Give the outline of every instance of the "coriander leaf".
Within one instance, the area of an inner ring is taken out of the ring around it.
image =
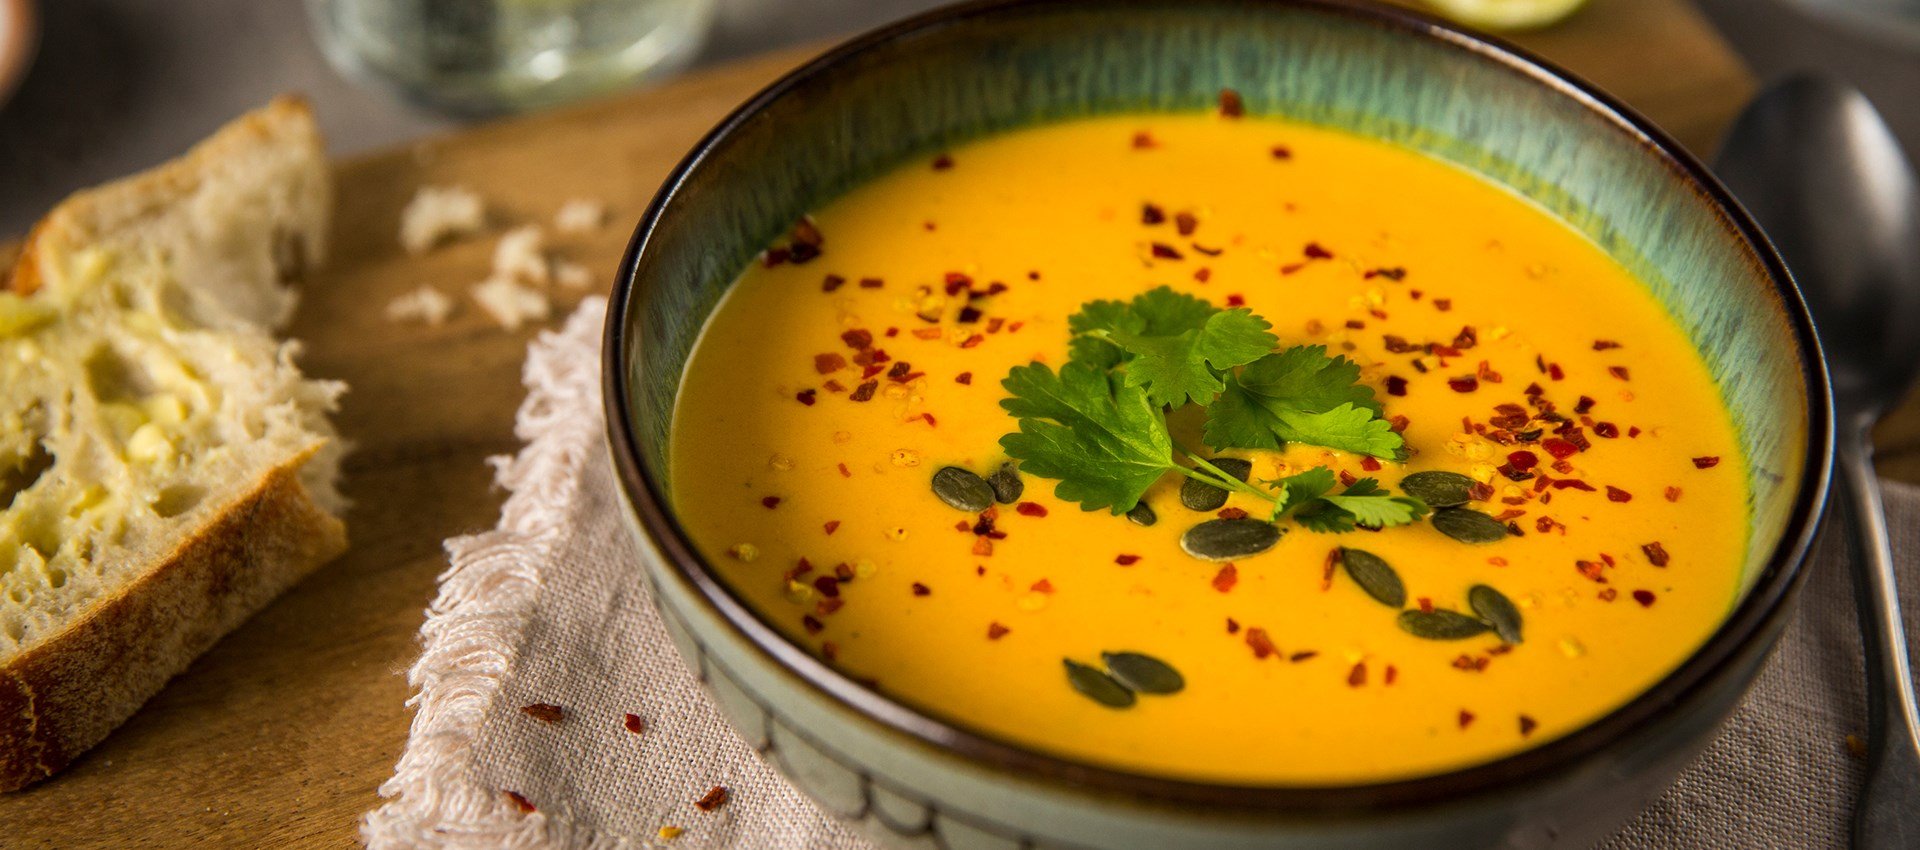
[[[1170,287],[1164,285],[1136,296],[1128,306],[1129,312],[1140,321],[1139,327],[1122,326],[1119,330],[1150,336],[1174,336],[1189,330],[1199,330],[1218,311],[1212,304],[1201,298],[1177,292]]]
[[[1358,526],[1381,528],[1414,522],[1427,513],[1426,504],[1409,497],[1395,497],[1371,478],[1361,478],[1337,495],[1327,495],[1328,486],[1304,502],[1294,499],[1290,487],[1285,509],[1293,510],[1295,520],[1313,531],[1331,533],[1351,531]],[[1330,486],[1332,472],[1321,467],[1308,472],[1319,474]]]
[[[1330,492],[1337,484],[1335,473],[1327,467],[1317,466],[1291,476],[1266,483],[1281,491],[1281,499],[1277,507],[1278,514],[1297,508]]]
[[[1102,370],[1110,369],[1127,360],[1127,352],[1106,337],[1110,333],[1145,330],[1145,321],[1132,313],[1125,302],[1114,300],[1097,300],[1087,302],[1068,319],[1068,327],[1073,336],[1069,343],[1070,360],[1086,363]]]
[[[1208,407],[1209,417],[1204,430],[1207,444],[1215,448],[1279,449],[1285,442],[1301,442],[1397,460],[1404,453],[1404,441],[1380,415],[1380,408],[1371,388],[1359,383],[1359,367],[1342,356],[1328,357],[1323,346],[1297,346],[1258,359],[1227,380],[1219,397]]]
[[[1205,318],[1199,328],[1164,336],[1117,331],[1110,338],[1133,357],[1127,368],[1127,385],[1145,388],[1152,404],[1178,407],[1191,401],[1207,405],[1224,389],[1222,373],[1235,367],[1252,362],[1270,353],[1277,340],[1268,330],[1270,323],[1243,308],[1217,312]]]
[[[1417,520],[1427,513],[1426,506],[1417,500],[1407,497],[1394,497],[1384,491],[1365,495],[1355,495],[1350,492],[1335,496],[1325,497],[1324,501],[1349,514],[1357,525],[1378,528],[1408,524]]]
[[[1088,336],[1076,336],[1069,341],[1069,359],[1073,362],[1084,363],[1102,371],[1110,370],[1126,361],[1128,353],[1118,345],[1102,337]]]
[[[1000,404],[1019,421],[1019,431],[1002,437],[1000,444],[1025,472],[1059,481],[1054,494],[1087,510],[1106,508],[1116,515],[1133,508],[1147,488],[1173,466],[1172,442],[1160,412],[1139,388],[1128,387],[1099,368],[1084,363],[1068,362],[1057,374],[1039,362],[1013,368],[1001,385],[1012,395]]]

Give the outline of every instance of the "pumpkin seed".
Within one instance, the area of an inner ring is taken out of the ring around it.
[[[1140,501],[1132,508],[1127,511],[1125,515],[1127,519],[1141,526],[1153,526],[1157,521],[1157,515],[1151,507],[1144,501]]]
[[[1458,640],[1477,636],[1490,630],[1490,625],[1481,620],[1455,611],[1443,610],[1427,611],[1412,609],[1400,612],[1398,623],[1402,629],[1417,637],[1433,640]]]
[[[1096,702],[1112,708],[1127,708],[1134,704],[1136,697],[1133,692],[1103,671],[1087,665],[1080,664],[1070,659],[1063,659],[1068,680],[1073,688]]]
[[[1340,560],[1347,573],[1369,596],[1382,603],[1397,608],[1403,607],[1406,601],[1406,592],[1402,581],[1395,570],[1382,558],[1364,550],[1343,547],[1340,551]]]
[[[984,511],[993,505],[994,491],[980,476],[962,468],[949,466],[938,470],[932,478],[932,491],[944,502],[953,508],[971,513]]]
[[[1011,504],[1017,501],[1024,492],[1024,482],[1013,463],[1008,462],[1003,464],[987,478],[987,482],[993,493],[994,499],[1001,504]]]
[[[1487,514],[1467,508],[1453,507],[1434,511],[1430,520],[1435,529],[1451,538],[1464,543],[1477,544],[1497,542],[1506,538],[1509,533],[1506,526]]]
[[[1400,482],[1400,488],[1408,495],[1419,499],[1430,507],[1435,508],[1453,507],[1471,501],[1471,490],[1476,482],[1470,477],[1453,472],[1439,471],[1422,471],[1405,476]]]
[[[1184,678],[1175,668],[1163,661],[1148,655],[1132,652],[1101,653],[1109,675],[1123,686],[1135,692],[1161,695],[1177,693],[1184,688]]]
[[[1468,592],[1468,602],[1473,611],[1488,622],[1503,641],[1510,644],[1522,643],[1522,615],[1512,601],[1498,590],[1486,585],[1476,585]]]
[[[1205,560],[1222,561],[1259,554],[1274,546],[1282,535],[1282,530],[1271,523],[1251,518],[1208,520],[1190,529],[1181,536],[1181,547],[1191,556]]]
[[[1183,483],[1180,493],[1180,499],[1183,505],[1191,510],[1207,512],[1217,510],[1224,505],[1229,493],[1224,489],[1190,477]],[[1213,466],[1243,482],[1248,480],[1252,467],[1251,461],[1238,458],[1222,457],[1209,460]]]

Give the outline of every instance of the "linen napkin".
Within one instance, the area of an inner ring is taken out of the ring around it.
[[[824,815],[733,733],[678,658],[640,580],[606,455],[599,387],[599,342],[606,300],[593,297],[560,329],[533,342],[523,372],[529,392],[515,425],[526,446],[517,457],[495,459],[499,482],[511,492],[496,530],[447,541],[451,562],[422,629],[423,654],[409,671],[417,714],[395,776],[379,789],[387,802],[362,821],[369,847],[742,848],[868,848],[866,839]],[[1849,752],[1847,735],[1865,735],[1864,683],[1848,573],[1836,540],[1817,550],[1797,617],[1752,692],[1708,751],[1653,805],[1602,845],[1607,848],[1843,847],[1865,761]],[[1920,488],[1889,483],[1887,501],[1905,591],[1920,587]],[[727,803],[708,813],[693,805],[716,785],[730,789]],[[558,723],[529,716],[524,706],[560,706]],[[1920,600],[1907,593],[1908,633],[1917,633]],[[644,724],[638,733],[628,730],[628,713]]]

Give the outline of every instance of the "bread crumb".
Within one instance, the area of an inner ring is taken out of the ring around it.
[[[593,276],[589,269],[582,264],[563,260],[555,262],[553,268],[554,281],[563,287],[573,289],[585,289],[593,283]]]
[[[423,285],[416,289],[393,299],[386,307],[386,317],[393,322],[418,321],[430,326],[440,326],[450,316],[455,307],[453,300],[431,285]]]
[[[478,232],[485,224],[484,204],[478,194],[463,186],[422,186],[402,212],[399,241],[408,253],[418,255],[424,253],[445,239]]]
[[[496,246],[493,258],[493,276],[545,285],[551,280],[551,274],[546,252],[544,231],[537,225],[525,225],[509,231],[501,237]]]
[[[604,223],[607,216],[607,207],[597,199],[575,198],[567,201],[560,206],[554,215],[554,229],[561,233],[573,234],[590,232],[599,229]]]
[[[471,292],[472,297],[496,322],[509,331],[516,330],[527,321],[542,321],[548,318],[551,307],[547,296],[538,290],[525,286],[510,278],[495,275],[475,286]]]

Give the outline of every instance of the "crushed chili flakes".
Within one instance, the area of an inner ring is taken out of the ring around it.
[[[694,802],[694,806],[703,812],[711,812],[723,806],[730,798],[729,790],[724,786],[715,785],[707,793]]]
[[[1114,561],[1117,565],[1124,566],[1130,566],[1141,560],[1141,556],[1133,554],[1120,554],[1115,557]]]
[[[1237,507],[1228,507],[1222,509],[1217,512],[1217,516],[1222,519],[1240,519],[1244,518],[1248,515],[1246,511]]]
[[[1470,393],[1478,390],[1479,380],[1474,374],[1449,378],[1447,382],[1449,387],[1457,393]]]
[[[842,276],[834,274],[826,274],[823,280],[822,287],[822,291],[826,293],[830,293],[835,291],[846,283],[846,279]]]
[[[1630,381],[1630,376],[1629,371],[1626,367],[1620,366],[1609,366],[1608,369],[1609,374],[1618,379],[1624,381]]]
[[[1226,302],[1229,307],[1236,307],[1245,306],[1246,303],[1244,295],[1237,293],[1227,295]]]
[[[565,718],[565,711],[561,706],[545,703],[534,703],[523,706],[521,710],[524,714],[546,723],[559,723]]]
[[[1182,236],[1190,236],[1197,228],[1197,217],[1190,212],[1183,211],[1176,214],[1175,219],[1176,231]],[[1216,255],[1221,252],[1215,251],[1201,250],[1210,255]]]
[[[1132,136],[1131,143],[1132,148],[1139,150],[1153,149],[1158,147],[1158,143],[1149,131],[1138,131]]]
[[[1361,661],[1354,664],[1347,676],[1347,683],[1349,687],[1359,687],[1365,685],[1367,680],[1367,670],[1365,662]]]
[[[838,470],[843,478],[851,478],[851,472],[849,467],[843,461],[837,464]]]
[[[625,713],[623,719],[623,726],[629,732],[635,734],[640,734],[644,732],[645,728],[645,720],[638,715],[630,713]]]
[[[911,586],[911,591],[914,596],[921,597],[930,595],[931,591],[929,587],[922,583],[918,582],[914,582]]]
[[[952,157],[946,153],[940,153],[932,161],[931,165],[934,171],[943,171],[951,169],[954,163]]]
[[[1465,709],[1461,709],[1458,713],[1457,718],[1458,727],[1463,730],[1469,727],[1476,718],[1475,714]]]
[[[1219,101],[1219,112],[1223,117],[1232,118],[1238,118],[1244,115],[1244,103],[1238,92],[1230,88],[1224,88],[1220,90]]]
[[[1664,494],[1667,501],[1672,502],[1677,502],[1681,498],[1682,492],[1682,488],[1675,486],[1669,486],[1665,488]]]
[[[1009,628],[997,622],[990,622],[987,632],[987,638],[990,640],[997,640],[1003,637],[1010,632]]]
[[[1043,578],[1035,582],[1030,587],[1030,591],[1046,594],[1052,594],[1055,589],[1049,579]]]
[[[1651,607],[1656,600],[1656,596],[1653,591],[1642,589],[1632,591],[1632,598],[1643,607]]]
[[[1435,298],[1431,303],[1439,312],[1447,312],[1451,310],[1452,304],[1451,299],[1441,298]]]
[[[1518,715],[1518,728],[1520,733],[1523,737],[1531,734],[1537,727],[1537,722],[1531,717],[1524,714]]]
[[[806,406],[813,406],[816,401],[816,397],[817,393],[816,389],[811,388],[795,393],[795,399]]]
[[[1606,602],[1613,602],[1617,597],[1618,593],[1617,589],[1609,587],[1602,590],[1597,594],[1598,598]]]
[[[1718,465],[1720,461],[1719,456],[1702,456],[1692,458],[1693,465],[1698,469],[1707,469],[1712,468]]]
[[[849,401],[864,402],[871,400],[877,390],[878,380],[866,380],[857,386],[849,396]]]
[[[535,805],[520,793],[510,790],[503,790],[502,793],[516,810],[523,814],[533,814],[536,810]]]
[[[1297,651],[1288,656],[1289,663],[1300,663],[1316,657],[1319,653],[1314,650]]]
[[[811,615],[803,615],[802,622],[804,629],[811,635],[816,635],[824,630],[824,624],[818,619]]]
[[[1264,628],[1258,627],[1251,627],[1246,630],[1247,634],[1245,640],[1257,659],[1262,660],[1278,653],[1278,649],[1272,641]]]
[[[1205,283],[1209,281],[1211,276],[1211,270],[1206,267],[1201,267],[1193,272],[1193,277],[1197,282]]]
[[[856,328],[843,332],[840,337],[844,343],[854,350],[865,350],[872,344],[872,333],[864,329]]]
[[[1015,511],[1021,515],[1038,518],[1047,516],[1048,512],[1044,505],[1029,501],[1022,501],[1016,505]]]
[[[824,523],[823,528],[825,534],[830,536],[835,533],[842,523],[837,520],[832,520]]]
[[[858,284],[859,288],[872,289],[884,288],[884,279],[875,277],[867,277],[859,280]]]
[[[1388,376],[1385,383],[1387,394],[1394,396],[1405,396],[1407,393],[1408,381],[1400,376]]]
[[[1631,493],[1613,485],[1606,485],[1606,494],[1609,501],[1623,503],[1631,501],[1632,497]]]
[[[1211,580],[1212,588],[1221,593],[1226,593],[1231,591],[1237,583],[1238,579],[1237,569],[1233,563],[1226,563]]]
[[[1150,246],[1152,256],[1156,258],[1176,260],[1183,259],[1183,255],[1178,250],[1171,246],[1164,243],[1154,242]]]
[[[768,496],[761,499],[761,504],[768,509],[774,509],[781,503],[782,499],[777,496]]]
[[[1656,541],[1647,544],[1643,544],[1641,548],[1649,563],[1656,567],[1666,567],[1670,561],[1670,557],[1660,542]]]
[[[1157,225],[1165,222],[1165,216],[1163,210],[1155,204],[1145,203],[1142,208],[1141,221],[1143,225]]]
[[[1378,471],[1383,467],[1379,460],[1371,456],[1362,456],[1360,463],[1361,468],[1365,471]]]
[[[1227,617],[1225,621],[1226,625],[1226,630],[1229,635],[1236,634],[1240,631],[1240,625],[1233,617]]]

